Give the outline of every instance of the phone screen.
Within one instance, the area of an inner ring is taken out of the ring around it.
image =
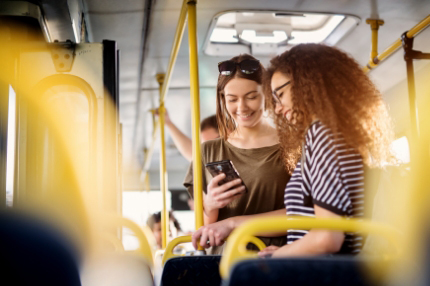
[[[240,178],[239,174],[235,168],[230,160],[224,160],[222,161],[212,162],[205,165],[208,170],[211,174],[214,177],[222,173],[224,173],[226,176],[223,180],[219,182],[219,185],[221,185],[234,180]],[[242,180],[242,185],[244,185],[243,181]],[[247,190],[245,187],[245,191],[247,192]]]

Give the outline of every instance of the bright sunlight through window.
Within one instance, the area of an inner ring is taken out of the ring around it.
[[[9,86],[9,95],[8,118],[7,150],[6,167],[6,205],[10,207],[13,205],[13,199],[14,177],[14,170],[15,148],[15,137],[16,121],[15,123],[16,115],[16,96],[15,92],[11,86]]]

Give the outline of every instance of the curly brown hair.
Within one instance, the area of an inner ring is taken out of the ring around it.
[[[265,72],[264,67],[260,64],[260,68],[252,74],[248,74],[244,73],[237,67],[234,72],[229,75],[224,75],[220,74],[218,78],[217,86],[216,109],[216,116],[219,128],[220,137],[227,140],[229,134],[235,130],[236,130],[236,125],[233,119],[228,112],[226,106],[224,91],[225,87],[229,81],[235,78],[241,78],[250,80],[262,85],[263,81],[263,76]],[[236,63],[240,63],[244,60],[249,59],[258,60],[252,56],[248,54],[239,54],[241,55],[231,58],[230,60]]]
[[[305,139],[306,130],[312,121],[312,117],[316,117],[326,126],[341,133],[349,145],[357,150],[362,156],[365,164],[371,167],[381,166],[386,162],[392,162],[394,158],[391,153],[389,145],[394,137],[392,125],[386,106],[379,91],[353,58],[336,48],[320,44],[300,44],[281,54],[272,59],[266,74],[265,87],[266,101],[270,110],[274,111],[275,106],[272,99],[270,83],[272,76],[276,71],[291,77],[291,94],[293,106],[292,114],[293,118],[290,123],[281,115],[274,115],[282,147],[283,154],[288,172],[292,173],[301,155],[301,146]]]

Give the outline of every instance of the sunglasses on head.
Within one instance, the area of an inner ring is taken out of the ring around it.
[[[250,59],[246,59],[238,63],[231,60],[224,61],[219,63],[218,64],[219,73],[222,75],[226,75],[226,76],[230,75],[235,72],[236,66],[239,66],[240,71],[245,74],[252,74],[260,68],[260,62],[257,60]]]

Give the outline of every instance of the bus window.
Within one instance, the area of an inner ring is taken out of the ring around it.
[[[62,129],[66,129],[69,136],[67,140],[73,140],[73,144],[77,147],[80,163],[79,171],[84,181],[89,183],[92,175],[92,170],[91,166],[92,162],[91,146],[92,142],[91,137],[93,118],[94,118],[91,101],[92,93],[84,87],[71,83],[66,82],[55,84],[46,84],[40,89],[38,94],[51,114],[53,119],[59,123]],[[38,157],[37,164],[40,171],[39,177],[41,190],[56,189],[54,181],[65,172],[64,157],[58,147],[59,145],[47,124],[42,121],[38,122],[40,130],[37,136],[37,140],[38,144],[36,148],[38,153],[43,155]]]
[[[148,192],[146,191],[123,191],[122,202],[123,217],[130,219],[136,223],[141,226],[145,226],[147,223],[149,217],[153,214],[162,211],[162,193],[158,190],[152,190]],[[138,242],[137,238],[126,229],[123,229],[123,244],[125,250],[135,250],[138,246]],[[167,204],[167,209],[170,210],[171,208],[171,199],[172,195],[170,191],[168,191],[166,200]]]
[[[16,123],[16,95],[14,90],[11,85],[9,88],[8,113],[7,141],[6,174],[6,207],[13,207],[13,200],[14,178],[15,156],[15,145]]]
[[[70,85],[56,85],[47,90],[44,95],[50,107],[57,112],[61,112],[63,116],[65,115],[73,124],[68,125],[67,128],[71,128],[70,133],[75,135],[79,139],[78,143],[85,157],[89,158],[90,115],[90,108],[88,99],[84,92],[79,87]]]
[[[401,164],[408,164],[410,161],[410,153],[409,144],[408,140],[406,136],[403,136],[393,141],[391,145],[393,152],[396,157]]]

